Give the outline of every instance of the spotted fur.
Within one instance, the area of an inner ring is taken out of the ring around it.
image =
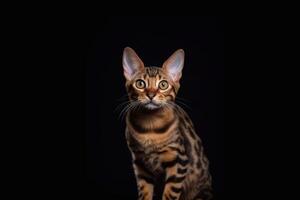
[[[136,176],[139,200],[150,200],[154,199],[171,200],[207,200],[212,199],[211,188],[211,176],[209,172],[209,163],[207,158],[204,154],[203,143],[196,133],[192,122],[186,112],[177,105],[175,103],[176,94],[180,86],[179,83],[183,62],[183,51],[179,50],[172,55],[164,64],[162,68],[154,67],[146,67],[132,49],[125,48],[123,56],[123,60],[124,74],[126,78],[126,87],[130,101],[134,105],[128,112],[126,118],[126,135],[127,143],[132,155],[134,172]],[[167,81],[170,86],[164,90],[159,89],[159,83],[163,80]],[[135,85],[138,80],[143,80],[146,86],[142,89],[138,89]],[[155,102],[152,107],[146,107],[151,101]]]

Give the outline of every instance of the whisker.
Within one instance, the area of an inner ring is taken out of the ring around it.
[[[128,94],[126,94],[122,96],[119,98],[115,100],[117,101],[121,101],[128,98]]]
[[[126,106],[121,112],[119,116],[119,120],[120,119],[120,117],[123,122],[124,118],[128,112],[132,110],[137,106],[138,102],[131,102],[127,105]]]
[[[179,100],[176,100],[176,103],[178,103],[184,106],[190,110],[192,110],[190,106],[189,106],[185,103]]]
[[[115,110],[113,111],[116,112],[117,111],[123,106],[130,103],[130,101],[127,101],[123,102],[116,106]]]
[[[186,113],[183,108],[182,108],[177,104],[174,102],[169,102],[170,105],[174,107],[172,108],[174,108],[179,112],[183,114],[185,114]]]
[[[123,115],[130,106],[132,105],[131,102],[125,106],[122,110],[119,115],[119,120],[122,116],[123,119]]]
[[[176,97],[175,99],[178,99],[186,103],[191,103],[191,101],[187,99],[177,96]]]

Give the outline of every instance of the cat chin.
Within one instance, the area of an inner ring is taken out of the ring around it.
[[[150,110],[154,110],[162,107],[160,105],[152,104],[154,103],[149,103],[145,105],[145,109],[146,108]]]

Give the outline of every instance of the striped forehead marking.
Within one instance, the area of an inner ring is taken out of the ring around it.
[[[146,67],[146,74],[150,77],[156,77],[159,72],[159,69],[156,67]]]

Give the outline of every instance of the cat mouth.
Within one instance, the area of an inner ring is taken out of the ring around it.
[[[161,107],[162,106],[152,101],[151,101],[145,104],[146,109],[147,108],[153,110],[151,109],[156,109]]]

